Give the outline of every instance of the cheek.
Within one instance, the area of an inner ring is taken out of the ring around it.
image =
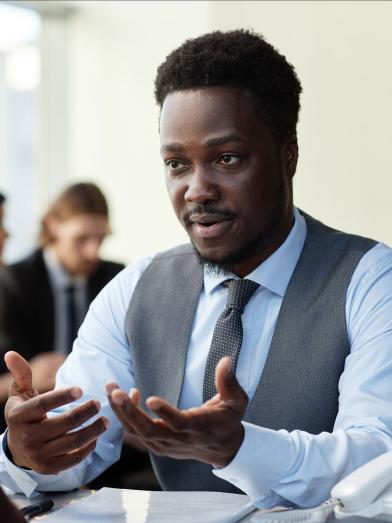
[[[186,190],[183,184],[182,184],[177,181],[173,181],[171,180],[166,182],[167,191],[173,207],[176,213],[180,211],[185,201],[184,197]]]
[[[65,246],[67,250],[67,252],[70,258],[75,258],[79,256],[80,246],[79,248],[78,244],[73,241],[69,241]]]

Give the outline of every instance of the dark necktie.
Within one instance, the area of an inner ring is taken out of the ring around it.
[[[218,318],[213,335],[210,350],[208,355],[203,385],[203,402],[209,400],[217,393],[215,385],[215,371],[217,364],[222,357],[229,356],[232,361],[232,371],[235,372],[243,337],[242,315],[246,305],[256,290],[260,285],[250,280],[237,279],[239,280],[227,280],[221,284],[228,287],[228,298],[226,307]]]
[[[65,289],[66,305],[66,347],[67,353],[71,352],[73,343],[76,337],[78,325],[77,324],[77,318],[75,306],[75,286],[71,285]]]

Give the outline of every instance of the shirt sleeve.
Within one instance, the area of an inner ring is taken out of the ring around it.
[[[45,475],[17,467],[9,461],[1,446],[0,457],[0,482],[16,492],[22,492],[29,497],[40,491],[57,491],[70,490],[90,481],[97,476],[120,457],[123,431],[120,423],[109,406],[105,390],[105,382],[114,381],[124,390],[128,390],[134,386],[133,369],[131,352],[124,329],[124,320],[133,291],[140,276],[152,258],[146,258],[126,268],[107,285],[93,302],[81,327],[71,353],[59,371],[56,378],[56,388],[79,386],[83,391],[83,395],[78,401],[54,410],[49,415],[54,416],[90,399],[98,400],[101,404],[101,410],[98,416],[105,415],[109,420],[109,426],[106,432],[100,436],[94,451],[81,463],[56,475]],[[96,419],[92,418],[87,424]]]
[[[244,422],[244,441],[234,458],[225,468],[214,470],[214,474],[234,484],[250,496],[258,507],[270,507],[277,504],[305,506],[314,506],[329,498],[332,486],[349,473],[375,457],[392,449],[392,249],[382,244],[376,244],[361,260],[353,274],[346,294],[346,321],[351,349],[339,382],[339,410],[332,433],[323,432],[317,435],[297,430],[290,433],[284,430],[275,431]]]

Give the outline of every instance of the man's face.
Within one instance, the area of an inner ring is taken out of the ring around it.
[[[97,267],[99,260],[99,249],[104,239],[109,232],[108,220],[104,216],[91,214],[86,214],[82,215],[77,215],[64,221],[59,221],[52,218],[48,224],[51,234],[54,239],[51,245],[55,252],[60,262],[71,276],[81,275],[88,276],[94,272]]]
[[[295,137],[279,145],[268,127],[261,119],[250,96],[244,91],[221,87],[181,91],[169,94],[163,104],[160,123],[161,153],[165,164],[166,184],[176,215],[187,231],[194,246],[204,261],[224,266],[241,276],[246,275],[271,254],[284,240],[292,226],[292,177],[295,171],[298,152]]]

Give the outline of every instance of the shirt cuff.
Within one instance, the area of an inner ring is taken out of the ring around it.
[[[244,432],[244,438],[241,446],[232,461],[226,467],[212,470],[215,475],[231,483],[247,494],[258,508],[270,508],[276,505],[283,505],[285,500],[272,490],[278,485],[279,481],[287,475],[289,467],[292,462],[294,450],[287,431],[283,430],[276,431],[243,422]]]
[[[13,463],[12,458],[10,451],[8,447],[7,436],[8,431],[6,431],[3,436],[2,443],[2,457],[3,465],[5,470],[13,481],[26,496],[30,497],[36,488],[38,483],[30,477],[27,472],[28,469],[24,469],[19,467]]]

